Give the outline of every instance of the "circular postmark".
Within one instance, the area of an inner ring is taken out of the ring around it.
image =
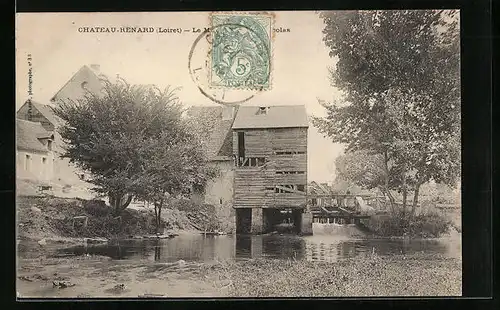
[[[206,29],[196,38],[189,53],[188,66],[189,72],[193,81],[197,85],[200,92],[213,101],[220,104],[241,104],[253,98],[257,93],[270,88],[271,60],[270,38],[262,27],[250,18],[246,19],[237,15],[235,19],[229,20],[235,23],[227,23],[228,20]]]

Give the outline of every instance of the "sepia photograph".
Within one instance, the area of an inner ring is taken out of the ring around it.
[[[90,298],[351,297],[462,296],[460,10],[245,11],[53,13],[16,13],[16,290],[18,299]]]

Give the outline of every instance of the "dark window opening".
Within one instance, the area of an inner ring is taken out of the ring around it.
[[[46,164],[46,158],[44,157],[42,157],[42,164]]]
[[[250,158],[250,166],[253,167],[257,166],[257,159],[255,158]]]
[[[260,166],[264,166],[266,162],[266,159],[262,157],[257,158],[258,160],[258,161],[257,165]]]
[[[245,156],[245,148],[244,143],[245,145],[244,138],[244,132],[238,132],[238,157],[240,158],[244,158]]]
[[[219,199],[219,204],[223,204],[223,200],[221,199]]]
[[[304,154],[307,152],[301,151],[276,151],[275,154],[278,155],[289,155],[300,154]]]
[[[305,185],[301,184],[297,185],[291,185],[287,184],[289,185],[277,185],[281,188],[276,187],[275,192],[276,193],[292,193],[292,191],[289,191],[285,189],[290,189],[294,191],[306,192],[305,191]]]
[[[275,189],[275,187],[266,187],[265,190],[274,191]]]
[[[48,150],[52,150],[52,141],[50,140],[48,140],[47,144]]]
[[[238,166],[243,167],[261,167],[265,165],[266,161],[267,160],[263,157],[246,157],[248,158],[241,157],[239,160]]]
[[[311,204],[313,205],[317,205],[317,199],[316,198],[312,198]]]
[[[276,171],[276,174],[303,174],[306,172],[302,171]]]
[[[30,171],[31,167],[31,156],[27,154],[25,156],[24,168],[26,171]]]

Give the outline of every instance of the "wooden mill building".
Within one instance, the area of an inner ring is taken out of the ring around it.
[[[287,216],[291,218],[297,232],[309,234],[312,229],[310,217],[305,212],[307,201],[307,145],[308,119],[305,106],[240,106],[235,117],[232,128],[233,143],[233,154],[235,161],[233,193],[233,206],[236,211],[236,233],[262,233],[273,231],[275,226],[283,221]]]
[[[308,121],[305,106],[275,106],[197,106],[189,108],[188,115],[194,117],[209,158],[213,165],[217,166],[221,175],[207,184],[204,193],[204,202],[215,206],[219,214],[228,223],[227,230],[239,233],[264,233],[274,231],[277,224],[289,221],[297,233],[312,234],[312,214],[304,212],[306,208],[307,174],[307,143]]]

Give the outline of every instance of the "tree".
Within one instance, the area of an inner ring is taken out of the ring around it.
[[[386,175],[385,186],[392,205],[394,201],[389,189],[395,189],[403,194],[403,213],[406,209],[408,191],[414,191],[412,215],[417,204],[420,186],[430,180],[454,184],[460,173],[460,122],[459,35],[457,13],[452,11],[396,11],[326,12],[320,14],[325,21],[324,40],[330,51],[330,56],[338,60],[335,67],[330,70],[332,84],[344,93],[343,102],[322,103],[328,112],[325,118],[313,118],[313,123],[324,134],[332,138],[334,142],[347,144],[346,152],[363,150],[379,156]]]
[[[174,138],[171,133],[171,128],[164,127],[159,131],[157,136],[148,138],[142,145],[141,149],[144,155],[142,158],[142,165],[143,169],[139,176],[140,182],[137,183],[137,187],[134,191],[140,198],[153,203],[155,209],[156,229],[157,234],[161,225],[161,212],[165,204],[169,197],[177,197],[191,194],[194,187],[204,187],[207,181],[215,176],[217,172],[215,169],[207,165],[205,154],[200,147],[198,143],[194,143],[197,137],[193,135],[185,124],[181,124],[177,129],[180,133]]]
[[[115,84],[105,80],[102,94],[88,94],[80,100],[63,102],[54,112],[65,121],[59,133],[66,143],[65,156],[81,168],[90,172],[92,176],[89,181],[95,185],[97,191],[109,195],[114,212],[118,214],[128,206],[134,196],[148,199],[156,202],[161,194],[176,192],[182,182],[184,187],[188,187],[202,178],[198,173],[203,170],[204,161],[198,155],[196,138],[189,131],[182,117],[183,109],[173,89],[160,90],[153,86],[131,85],[121,78]],[[197,161],[188,161],[196,156]],[[161,213],[157,217],[158,224]]]

